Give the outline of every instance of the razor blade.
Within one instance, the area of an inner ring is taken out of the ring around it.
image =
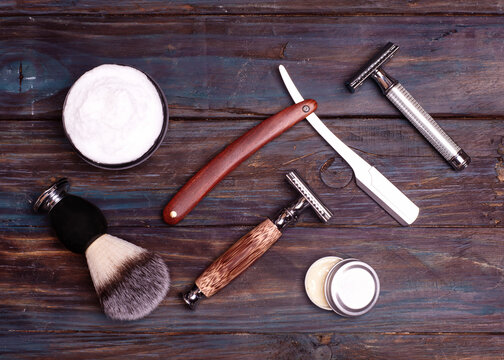
[[[332,212],[328,209],[316,194],[306,183],[296,171],[290,171],[286,176],[288,181],[300,194],[308,203],[322,222],[328,222],[333,215]]]

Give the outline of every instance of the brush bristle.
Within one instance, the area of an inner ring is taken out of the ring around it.
[[[147,315],[156,308],[159,303],[163,300],[168,290],[170,283],[168,268],[162,259],[157,255],[119,238],[106,234],[93,242],[86,251],[86,256],[92,279],[104,311],[109,318],[119,320],[134,320],[139,319]]]

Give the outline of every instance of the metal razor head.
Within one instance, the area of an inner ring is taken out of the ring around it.
[[[290,171],[286,176],[289,182],[304,198],[314,210],[317,215],[321,221],[326,222],[332,217],[332,213],[323,203],[318,197],[315,193],[306,183],[296,171]]]
[[[390,42],[364,66],[355,74],[353,78],[346,83],[347,88],[353,93],[360,87],[363,83],[367,79],[393,56],[398,50],[399,46]]]

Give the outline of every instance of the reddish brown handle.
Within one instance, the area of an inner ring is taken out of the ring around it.
[[[198,172],[182,187],[165,207],[163,213],[163,218],[168,224],[175,225],[187,215],[208,192],[230,172],[246,159],[267,143],[278,136],[313,112],[317,108],[317,103],[313,100],[306,100],[297,104],[291,106],[263,121],[229,145]]]
[[[196,284],[203,294],[208,297],[213,295],[228,284],[235,278],[243,272],[268,250],[278,239],[282,234],[271,220],[267,219],[260,224],[240,239],[206,269],[196,280]]]

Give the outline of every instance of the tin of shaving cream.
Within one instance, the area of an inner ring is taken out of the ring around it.
[[[315,305],[325,310],[332,310],[341,316],[350,317],[360,316],[371,310],[376,303],[379,295],[380,287],[378,276],[372,267],[362,261],[352,258],[344,259],[334,256],[328,256],[320,259],[313,263],[308,270],[305,277],[305,289],[308,296]]]

